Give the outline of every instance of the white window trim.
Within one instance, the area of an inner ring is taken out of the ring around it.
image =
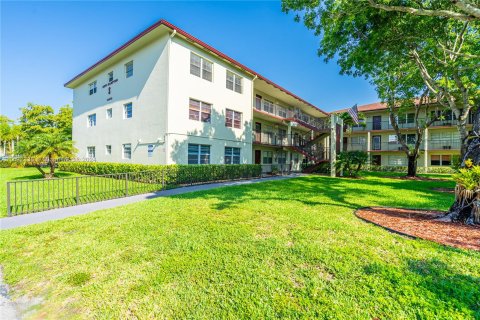
[[[235,72],[232,71],[228,69],[226,69],[226,76],[225,80],[226,80],[225,84],[227,89],[240,94],[243,94],[244,90],[244,80],[243,82],[244,77]],[[234,75],[233,80],[233,87],[232,89],[228,88],[226,84],[228,77],[227,77],[229,72]],[[240,92],[236,91],[235,88],[235,79],[236,77],[240,78]]]
[[[209,82],[214,82],[214,67],[215,63],[211,60],[202,55],[197,53],[197,52],[190,51],[191,53],[199,57],[200,59],[200,76],[195,75],[190,72],[190,75],[200,78]],[[203,78],[203,60],[204,60],[211,63],[212,65],[212,69],[211,71],[212,75],[212,79],[210,80]],[[190,59],[189,66],[191,65],[191,61]]]
[[[130,143],[124,143],[126,144],[122,144],[122,159],[131,160],[132,158],[132,144]],[[130,145],[130,156],[129,158],[125,157],[125,147],[126,145]]]

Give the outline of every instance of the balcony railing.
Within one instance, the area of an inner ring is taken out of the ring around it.
[[[271,132],[266,132],[263,131],[259,132],[253,132],[253,142],[259,144],[276,146],[283,147],[287,147],[291,146],[298,147],[304,147],[308,142],[313,141],[305,137],[297,134],[290,134],[290,135]]]
[[[459,150],[461,145],[461,144],[459,139],[436,139],[434,140],[430,139],[426,143],[422,142],[420,146],[420,150],[425,150],[425,145],[427,145],[429,150]],[[401,143],[396,142],[380,142],[380,143],[372,141],[370,148],[370,151],[403,151]],[[349,143],[344,145],[344,150],[349,151],[367,151],[367,143],[362,144],[358,143]],[[407,144],[410,148],[414,148],[414,144]]]
[[[305,124],[319,130],[328,130],[330,127],[330,122],[328,117],[324,118],[317,118],[309,115],[303,112],[299,109],[294,110],[277,105],[266,100],[257,98],[255,101],[255,109],[278,117],[286,119],[293,119],[297,121],[301,124]]]
[[[358,132],[359,131],[383,130],[392,130],[394,129],[389,120],[385,121],[381,121],[375,122],[371,121],[367,121],[364,126],[359,125],[352,127],[352,131]],[[430,127],[452,126],[456,126],[458,124],[458,120],[439,120],[432,123]],[[398,127],[401,129],[409,129],[416,128],[416,124],[411,122],[406,122],[402,123],[398,123]],[[419,121],[427,121],[424,119],[419,119]],[[467,122],[470,124],[473,122],[469,121]]]

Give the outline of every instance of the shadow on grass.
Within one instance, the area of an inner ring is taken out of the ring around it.
[[[265,182],[260,185],[256,184],[238,186],[206,191],[199,193],[190,193],[173,196],[184,199],[192,199],[199,198],[216,200],[212,207],[219,210],[235,207],[239,203],[252,200],[269,201],[284,201],[289,202],[296,201],[308,206],[325,205],[334,205],[354,209],[365,206],[385,206],[433,209],[449,206],[449,201],[453,201],[453,196],[443,193],[430,190],[434,187],[453,187],[453,181],[415,181],[386,179],[381,177],[369,176],[365,179],[334,178],[322,176],[309,176],[309,177],[270,182]],[[374,199],[370,202],[363,199],[373,195]],[[422,202],[414,201],[422,198]],[[285,194],[279,198],[278,194]]]

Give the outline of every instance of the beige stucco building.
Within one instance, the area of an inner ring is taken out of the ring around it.
[[[407,166],[407,158],[398,141],[394,130],[389,119],[389,113],[385,104],[381,103],[375,103],[357,107],[359,112],[365,115],[364,125],[359,125],[346,130],[343,139],[343,150],[357,150],[368,151],[371,165],[390,166]],[[423,167],[427,169],[434,167],[446,167],[451,165],[453,157],[460,154],[460,140],[457,125],[457,120],[451,111],[445,111],[442,116],[429,127],[423,130],[423,141],[420,147],[420,156],[417,163],[418,167]],[[408,143],[414,143],[416,138],[414,118],[415,117],[413,109],[398,120],[398,124]],[[418,117],[420,121],[424,121],[432,117],[433,108],[421,110]],[[469,118],[470,127],[472,122]]]
[[[101,60],[66,83],[66,87],[73,89],[74,102],[73,139],[78,150],[80,158],[92,158],[98,161],[152,164],[203,164],[258,163],[264,165],[265,171],[272,170],[273,166],[283,166],[300,171],[302,163],[313,165],[330,160],[331,153],[341,146],[341,131],[337,120],[330,121],[330,115],[299,97],[166,21],[162,20],[147,29]]]

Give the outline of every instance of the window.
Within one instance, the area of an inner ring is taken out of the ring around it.
[[[105,154],[107,155],[111,155],[111,145],[106,145],[105,148]]]
[[[402,136],[405,142],[408,144],[412,145],[416,143],[416,134],[402,134]]]
[[[232,72],[227,70],[226,73],[226,88],[234,91],[240,93],[242,93],[242,84],[243,78],[240,76]]]
[[[228,127],[241,128],[242,114],[242,113],[233,110],[227,109],[226,110],[226,119],[225,126]]]
[[[433,166],[450,166],[451,164],[451,155],[431,155],[431,160],[430,164]]]
[[[95,159],[95,147],[93,146],[88,146],[87,149],[87,158],[94,159]]]
[[[286,164],[287,154],[287,153],[283,151],[279,151],[277,154],[277,163],[280,164]]]
[[[154,146],[153,144],[149,144],[148,147],[148,157],[153,157]]]
[[[92,127],[96,126],[96,114],[90,114],[92,115],[88,115],[88,127]]]
[[[113,80],[113,71],[112,71],[108,73],[108,82],[112,82]]]
[[[210,147],[209,145],[189,144],[188,145],[188,164],[209,164],[210,162]]]
[[[240,148],[230,147],[225,147],[224,163],[227,164],[240,164]]]
[[[360,136],[355,136],[351,137],[351,144],[353,144],[358,145],[356,144],[362,145],[366,145],[366,137]]]
[[[269,113],[274,113],[274,107],[273,103],[267,100],[264,100],[264,111],[268,112]]]
[[[406,156],[389,156],[388,159],[388,165],[393,166],[404,166],[407,164],[407,160]]]
[[[255,98],[255,105],[256,109],[261,110],[262,96],[257,94]]]
[[[391,135],[389,135],[388,138],[388,142],[391,143],[396,143],[398,142],[397,135],[395,134]]]
[[[92,95],[97,92],[97,86],[96,88],[97,82],[95,81],[89,84],[89,94]]]
[[[132,118],[132,103],[128,103],[124,105],[124,119]]]
[[[273,162],[273,152],[271,151],[263,151],[263,164],[272,164]]]
[[[380,166],[381,164],[381,155],[372,155],[372,159],[371,164],[374,165]]]
[[[210,123],[211,117],[211,109],[212,105],[204,102],[193,99],[190,99],[189,106],[189,119],[199,121],[206,122]]]
[[[107,110],[106,108],[106,117],[107,119],[111,119],[113,115],[112,108],[108,108]]]
[[[125,70],[126,78],[130,78],[129,77],[133,76],[133,61],[131,61],[125,64]]]
[[[411,124],[415,122],[415,114],[413,113],[407,113],[409,114],[399,115],[398,118],[398,123],[401,124]]]
[[[123,157],[121,158],[126,159],[131,159],[131,144],[123,144],[122,147],[123,153]]]
[[[213,69],[213,63],[191,52],[190,59],[190,72],[191,74],[202,78],[209,81],[212,81]]]

